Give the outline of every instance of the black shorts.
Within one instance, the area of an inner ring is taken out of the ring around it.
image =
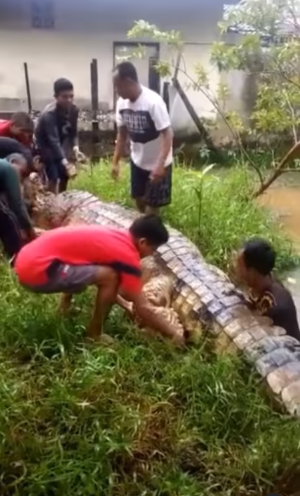
[[[166,167],[166,175],[158,181],[153,183],[150,180],[150,176],[151,172],[143,169],[137,166],[131,161],[131,196],[135,199],[143,199],[147,205],[156,208],[168,205],[171,203],[172,184],[172,165]]]
[[[47,157],[44,161],[46,175],[49,181],[55,183],[59,180],[61,181],[65,181],[69,178],[68,177],[66,170],[62,163],[56,160],[49,157]]]
[[[99,265],[77,265],[67,264],[57,261],[52,261],[46,271],[49,280],[45,283],[40,285],[23,284],[21,279],[20,284],[33,292],[46,294],[61,293],[65,293],[72,294],[81,292],[89,286],[95,283],[99,269]]]

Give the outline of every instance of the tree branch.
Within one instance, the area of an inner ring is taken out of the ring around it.
[[[283,158],[276,168],[269,177],[264,183],[260,185],[259,189],[253,194],[252,198],[254,199],[261,195],[264,191],[270,187],[277,178],[285,172],[291,171],[291,169],[286,169],[285,167],[289,161],[293,160],[300,151],[300,141],[294,145],[287,153]]]
[[[247,159],[250,165],[256,172],[260,181],[261,185],[263,184],[263,176],[259,168],[253,161],[247,152],[244,147],[239,133],[235,131],[228,120],[220,107],[216,101],[208,94],[204,90],[186,71],[177,67],[177,71],[185,75],[198,90],[207,98],[217,111],[230,131],[233,136],[237,141],[238,145],[240,148],[241,152]]]
[[[295,124],[294,125],[295,119],[296,119],[294,110],[291,104],[290,100],[286,91],[283,92],[287,102],[288,107],[289,107],[292,117],[293,121],[294,121],[292,125],[292,130],[294,138],[294,142],[297,143],[298,139],[297,134],[297,130]]]

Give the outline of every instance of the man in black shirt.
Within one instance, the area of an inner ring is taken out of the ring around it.
[[[286,330],[286,333],[300,341],[300,334],[295,304],[290,293],[279,281],[275,280],[272,274],[275,264],[276,255],[274,249],[267,241],[260,239],[253,239],[245,243],[245,244],[238,254],[237,261],[237,272],[240,278],[249,288],[249,306],[261,315],[269,317],[273,322],[274,325],[279,326]]]
[[[47,176],[49,181],[49,190],[55,193],[66,191],[68,180],[72,168],[69,160],[80,158],[83,154],[79,151],[77,134],[78,118],[78,107],[73,103],[74,95],[73,85],[68,79],[60,78],[54,84],[54,91],[55,101],[45,107],[39,118],[35,134],[38,147],[41,151],[42,161],[44,162]]]
[[[27,177],[31,170],[24,156],[16,153],[9,156],[5,159],[0,159],[0,239],[3,245],[4,251],[8,258],[14,257],[19,251],[24,243],[31,241],[37,236],[30,219],[26,206],[22,197],[21,184],[23,180]]]

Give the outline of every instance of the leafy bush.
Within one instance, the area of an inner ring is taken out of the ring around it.
[[[273,242],[278,254],[277,270],[281,271],[292,265],[296,260],[290,243],[278,229],[278,222],[271,219],[269,214],[253,201],[249,200],[249,194],[253,187],[253,178],[245,168],[234,167],[218,174],[204,174],[200,171],[188,170],[177,166],[174,171],[173,197],[172,204],[163,211],[163,216],[168,223],[179,230],[193,241],[200,249],[209,262],[213,263],[226,270],[233,250],[239,247],[244,240],[254,236],[262,236]],[[133,205],[129,195],[129,180],[128,167],[124,166],[122,176],[118,183],[113,182],[109,174],[109,167],[107,163],[103,162],[89,171],[83,172],[74,183],[74,187],[87,190],[105,200],[117,202],[127,206]]]

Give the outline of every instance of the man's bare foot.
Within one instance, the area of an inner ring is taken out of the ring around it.
[[[107,346],[112,345],[115,341],[112,337],[107,334],[103,333],[94,337],[89,336],[88,335],[86,339],[88,343],[92,345],[97,344],[99,344]]]

